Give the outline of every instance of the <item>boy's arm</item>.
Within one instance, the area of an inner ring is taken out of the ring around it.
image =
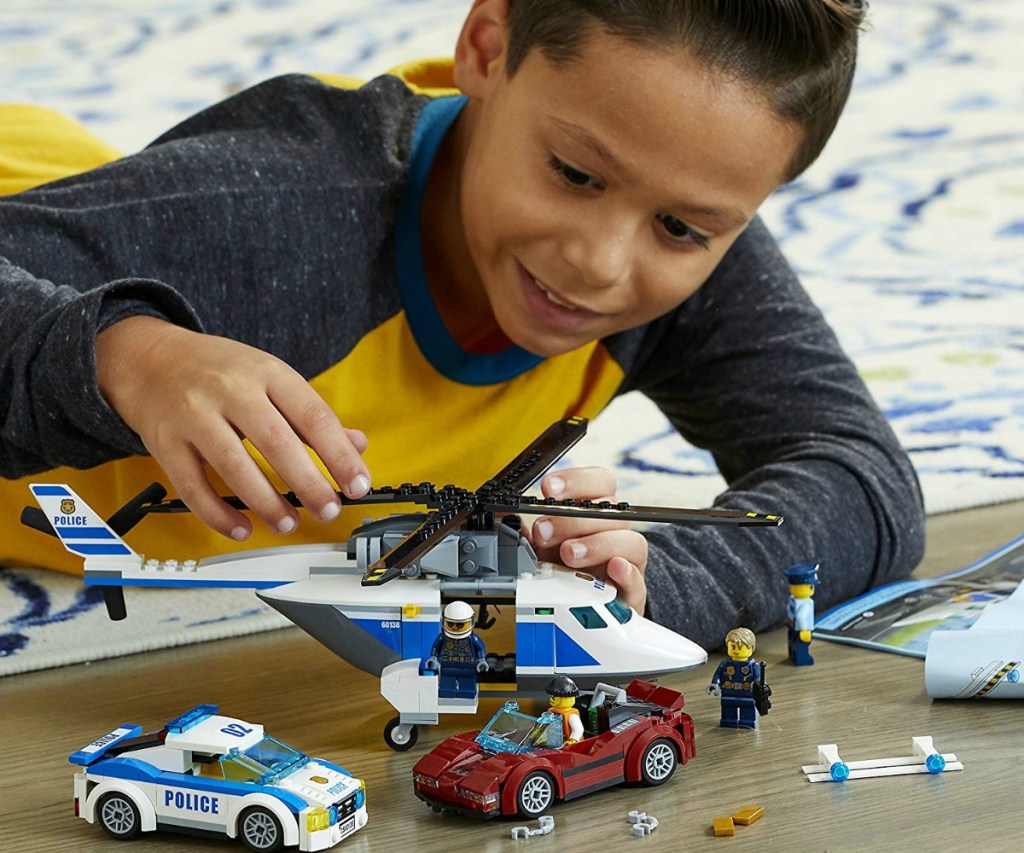
[[[394,141],[382,131],[379,149],[355,149],[342,130],[381,103],[408,101],[397,82],[357,96],[328,89],[305,77],[270,81],[191,118],[143,152],[103,168],[0,201],[0,476],[19,476],[60,465],[86,467],[147,449],[163,466],[175,488],[203,521],[223,533],[241,538],[251,522],[216,498],[202,468],[206,461],[273,530],[293,526],[295,515],[246,454],[240,436],[248,437],[304,503],[327,517],[338,507],[332,484],[318,472],[301,442],[311,445],[350,497],[370,482],[360,455],[366,437],[344,428],[303,378],[318,374],[366,331],[365,317],[339,328],[330,318],[336,307],[339,277],[362,275],[375,250],[338,254],[339,234],[352,234],[345,246],[363,246],[362,233],[348,217],[347,192],[373,210],[383,209],[402,165],[393,158]],[[191,406],[202,413],[231,412],[217,422],[181,416]],[[189,368],[198,366],[209,382],[195,395]],[[326,326],[331,335],[322,348],[308,344]],[[393,133],[399,133],[405,113],[396,106]],[[388,310],[374,302],[366,314]],[[200,320],[213,335],[200,335]]]
[[[95,342],[97,334],[126,317],[140,315],[155,317],[198,331],[201,323],[179,293],[158,282],[139,279],[119,279],[84,292],[37,277],[0,256],[0,418],[0,477],[18,477],[62,464],[84,469],[112,459],[146,451],[138,437],[111,408],[100,392],[96,382]]]
[[[784,515],[787,521],[778,529],[660,527],[649,532],[648,608],[653,618],[708,646],[717,647],[728,630],[742,624],[756,631],[782,622],[789,592],[783,569],[797,562],[818,562],[823,567],[819,598],[826,607],[911,571],[924,551],[924,518],[921,492],[909,459],[816,306],[809,299],[763,225],[755,219],[702,289],[673,315],[662,319],[650,351],[639,354],[642,367],[631,385],[649,394],[689,442],[711,451],[730,488],[715,501],[715,506]]]

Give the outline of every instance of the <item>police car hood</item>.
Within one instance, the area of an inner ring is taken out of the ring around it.
[[[347,798],[359,788],[359,780],[313,759],[302,767],[274,783],[274,787],[294,793],[311,805],[326,808]]]

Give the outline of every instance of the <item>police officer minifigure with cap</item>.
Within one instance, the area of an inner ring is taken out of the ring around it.
[[[579,712],[575,705],[579,692],[577,686],[573,680],[563,675],[558,675],[551,679],[546,688],[550,701],[549,712],[559,715],[562,719],[564,740],[563,747],[576,743],[583,737],[584,729]]]
[[[452,601],[445,608],[443,613],[442,630],[432,645],[429,656],[423,663],[423,670],[437,673],[439,677],[438,698],[476,699],[478,693],[477,674],[487,671],[486,652],[483,642],[473,630],[475,623],[475,615],[472,607],[464,601]]]
[[[820,583],[817,576],[818,564],[805,563],[792,566],[784,571],[789,584],[790,598],[787,606],[788,650],[789,660],[796,666],[812,665],[815,661],[809,652],[815,616],[813,599],[814,587]]]

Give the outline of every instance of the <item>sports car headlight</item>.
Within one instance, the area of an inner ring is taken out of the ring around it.
[[[330,828],[330,814],[326,809],[319,807],[315,807],[307,814],[307,831],[311,833]]]
[[[418,773],[414,773],[414,783],[421,786],[426,787],[439,788],[440,783],[437,779]]]
[[[498,793],[482,794],[460,787],[456,789],[457,795],[481,806],[486,810],[497,807]]]

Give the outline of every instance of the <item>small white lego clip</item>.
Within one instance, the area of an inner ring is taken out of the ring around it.
[[[633,810],[628,813],[628,819],[632,826],[632,831],[635,836],[640,837],[649,835],[658,827],[659,823],[655,817],[651,816],[644,812],[640,812],[636,810]]]
[[[538,818],[538,829],[531,829],[525,826],[512,827],[511,836],[514,840],[525,839],[535,835],[545,835],[550,833],[554,828],[554,817],[544,815]]]

